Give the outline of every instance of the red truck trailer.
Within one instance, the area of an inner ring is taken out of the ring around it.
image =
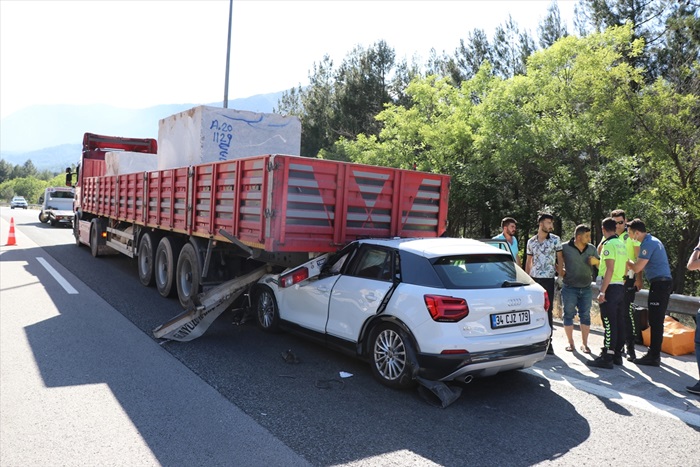
[[[157,154],[157,142],[152,139],[111,137],[85,133],[82,156],[76,175],[74,236],[77,245],[88,244],[94,257],[116,251],[136,259],[140,281],[146,286],[155,285],[162,296],[177,295],[184,308],[200,304],[202,291],[249,274],[264,265],[296,266],[322,253],[335,251],[345,244],[358,238],[379,237],[438,237],[446,230],[449,177],[445,175],[285,155],[264,155],[177,168],[105,176],[105,153],[124,151],[132,153]],[[67,184],[73,185],[73,176],[68,169]]]

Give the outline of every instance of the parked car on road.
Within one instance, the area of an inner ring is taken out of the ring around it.
[[[52,226],[62,225],[71,226],[74,218],[73,204],[75,193],[73,188],[63,187],[50,187],[45,189],[44,194],[38,199],[41,206],[41,210],[38,217],[41,223],[46,223],[50,222]]]
[[[476,240],[451,238],[373,240],[356,240],[325,261],[321,258],[278,274],[268,274],[259,281],[253,294],[258,324],[267,331],[282,329],[300,333],[323,344],[369,360],[373,376],[388,387],[401,388],[413,385],[416,376],[431,380],[469,382],[474,377],[490,376],[499,372],[529,367],[545,358],[550,331],[546,312],[549,298],[543,288],[537,284],[514,262],[509,252]]]
[[[20,208],[26,209],[28,208],[28,204],[25,198],[21,196],[16,196],[11,199],[10,205],[11,209]]]

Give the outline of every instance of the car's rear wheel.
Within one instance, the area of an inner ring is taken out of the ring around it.
[[[409,337],[393,324],[384,323],[377,326],[373,331],[371,335],[370,361],[372,372],[376,379],[388,387],[402,389],[415,385],[412,374],[413,368],[409,357],[413,347]]]
[[[270,332],[277,332],[279,329],[279,323],[280,319],[278,306],[274,294],[271,289],[265,286],[261,286],[256,295],[256,316],[259,326],[264,330]]]

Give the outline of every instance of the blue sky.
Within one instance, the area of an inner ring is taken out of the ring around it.
[[[3,118],[23,108],[39,104],[107,104],[128,108],[143,108],[161,104],[182,103],[200,104],[223,100],[229,5],[229,0],[136,1],[80,0],[76,1],[0,0],[0,113]],[[284,90],[307,82],[309,71],[327,53],[338,65],[356,45],[367,47],[382,39],[397,51],[397,57],[425,63],[431,48],[451,54],[468,32],[476,28],[484,29],[489,36],[511,14],[520,27],[536,34],[537,25],[545,15],[552,0],[453,0],[449,1],[399,0],[311,1],[233,0],[233,9],[229,99]],[[575,0],[557,0],[562,16],[571,23]]]

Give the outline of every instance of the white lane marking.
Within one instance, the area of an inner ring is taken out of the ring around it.
[[[68,294],[77,294],[79,293],[76,289],[72,287],[68,281],[64,278],[42,257],[37,257],[37,259],[41,265],[45,268],[64,289]]]
[[[550,371],[533,368],[529,368],[522,371],[547,379],[548,381],[566,385],[591,394],[620,402],[652,413],[679,420],[685,423],[696,427],[700,427],[700,415],[688,412],[662,404],[646,400],[640,397],[628,394],[579,379],[562,375],[562,374]]]

